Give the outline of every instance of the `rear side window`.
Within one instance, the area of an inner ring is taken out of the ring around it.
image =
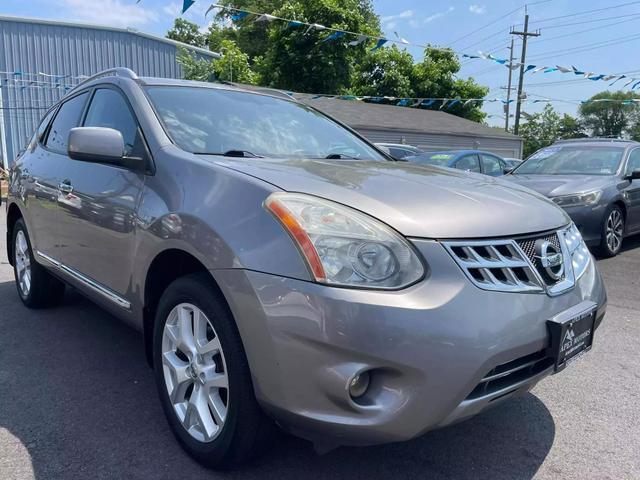
[[[103,127],[118,130],[122,135],[125,146],[125,155],[132,157],[144,157],[145,149],[143,141],[138,124],[122,94],[113,89],[102,88],[96,90],[90,104],[84,124],[84,126],[91,127]]]
[[[481,158],[484,171],[486,175],[494,176],[498,176],[504,174],[504,168],[501,163],[499,159],[490,155],[481,154]]]
[[[52,124],[46,143],[47,148],[57,152],[66,154],[69,134],[71,128],[78,127],[88,95],[87,91],[63,103],[59,110]]]
[[[31,139],[28,146],[29,149],[33,150],[39,142],[43,140],[47,129],[55,112],[55,109],[53,109],[47,113],[39,125],[35,133]]]
[[[480,166],[477,155],[469,155],[464,157],[463,157],[456,162],[455,168],[467,171],[475,172],[480,173]]]
[[[412,153],[408,151],[403,149],[391,147],[388,147],[391,155],[395,158],[401,159],[406,157],[410,155]]]

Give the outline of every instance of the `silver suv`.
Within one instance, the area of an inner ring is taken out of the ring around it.
[[[606,295],[602,280],[578,231],[563,210],[530,189],[485,176],[436,167],[422,167],[394,161],[350,129],[279,92],[251,91],[231,86],[139,77],[127,69],[117,69],[100,74],[77,87],[47,113],[26,149],[11,168],[7,213],[9,257],[14,267],[18,294],[26,306],[37,309],[60,301],[67,283],[142,332],[148,360],[153,367],[163,409],[179,443],[196,459],[212,468],[241,464],[267,442],[275,424],[324,448],[340,445],[368,445],[411,439],[429,430],[468,418],[495,404],[522,393],[591,348],[595,330],[606,312]]]

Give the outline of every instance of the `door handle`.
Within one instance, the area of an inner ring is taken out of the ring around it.
[[[58,186],[58,190],[62,192],[62,193],[69,194],[73,192],[73,186],[69,183],[65,181],[66,182],[61,182]]]

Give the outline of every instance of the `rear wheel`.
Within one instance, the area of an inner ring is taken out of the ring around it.
[[[156,313],[154,336],[154,361],[156,382],[164,411],[175,436],[188,453],[205,466],[216,468],[229,468],[249,460],[264,446],[273,427],[270,420],[266,418],[255,400],[249,369],[239,334],[226,304],[207,274],[195,274],[183,277],[173,282],[163,295]]]
[[[23,303],[30,308],[42,308],[55,305],[63,299],[65,284],[56,278],[43,267],[35,262],[29,236],[24,221],[20,218],[15,224],[13,230],[13,254],[14,274],[18,293]]]
[[[621,250],[625,228],[625,218],[622,209],[616,205],[612,205],[607,211],[604,217],[602,228],[602,235],[600,247],[601,254],[606,257],[612,257],[618,254]]]

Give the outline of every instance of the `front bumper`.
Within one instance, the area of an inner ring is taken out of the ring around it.
[[[598,246],[601,241],[603,220],[607,205],[599,204],[594,206],[581,206],[564,208],[565,212],[569,215],[574,223],[580,231],[587,246],[591,247]]]
[[[599,305],[597,324],[602,320],[606,306],[606,293],[600,276],[593,263],[570,291],[553,298],[543,294],[519,294],[484,291],[472,285],[437,241],[415,240],[415,244],[431,267],[425,280],[403,291],[386,292],[333,288],[307,282],[244,270],[226,270],[214,272],[236,318],[252,373],[256,396],[265,409],[287,430],[318,443],[334,445],[367,445],[411,439],[433,428],[459,421],[477,413],[499,400],[528,390],[552,370],[548,365],[507,388],[493,390],[485,395],[470,395],[483,378],[496,367],[543,350],[548,346],[547,319],[585,300],[591,300]],[[348,396],[348,383],[353,375],[363,370],[372,370],[372,382],[368,392],[358,404]]]

